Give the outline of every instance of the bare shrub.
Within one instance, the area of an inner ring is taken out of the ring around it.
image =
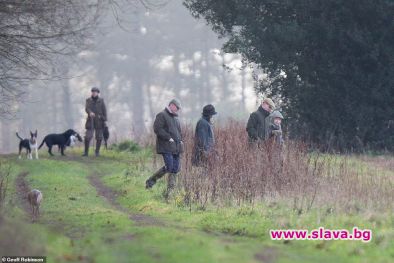
[[[26,223],[21,220],[13,218],[12,220],[8,218],[4,218],[0,216],[0,255],[8,255],[31,256],[41,256],[46,254],[44,244],[44,239],[32,231],[31,225]]]
[[[240,205],[244,203],[269,202],[285,201],[300,213],[307,211],[314,206],[326,207],[328,212],[333,209],[350,209],[369,206],[374,208],[391,206],[394,200],[392,179],[385,176],[376,175],[369,171],[362,170],[352,164],[349,157],[344,156],[326,155],[316,152],[309,152],[307,146],[301,142],[287,141],[282,149],[270,142],[259,145],[249,145],[244,123],[229,120],[225,125],[215,128],[216,144],[216,152],[212,154],[204,167],[194,167],[191,163],[193,152],[193,129],[189,126],[184,127],[185,151],[182,162],[182,175],[179,183],[184,192],[185,200],[188,204],[195,203],[203,209],[209,202],[218,205]]]
[[[57,80],[68,79],[66,63],[77,54],[85,49],[92,47],[94,34],[98,33],[97,27],[111,14],[120,26],[122,13],[130,15],[135,8],[158,8],[166,3],[162,1],[150,0],[89,0],[85,1],[77,0],[36,0],[32,1],[9,0],[0,2],[0,21],[1,25],[0,44],[0,117],[12,118],[17,110],[15,103],[22,101],[29,85],[35,80]]]
[[[8,188],[8,182],[10,175],[11,166],[8,164],[2,161],[0,163],[0,217],[2,214],[3,208],[6,197],[7,192]]]

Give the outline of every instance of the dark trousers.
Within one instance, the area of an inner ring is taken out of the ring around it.
[[[180,155],[178,154],[165,153],[163,154],[162,154],[165,165],[166,171],[168,173],[173,173],[175,174],[179,172],[180,170]]]
[[[174,189],[176,182],[176,175],[180,170],[180,156],[179,154],[175,154],[165,153],[166,154],[162,154],[165,165],[153,174],[146,182],[146,188],[148,189],[152,188],[158,179],[162,178],[165,174],[169,173],[168,178],[167,190],[167,194],[173,189]]]
[[[103,129],[86,129],[85,137],[85,141],[86,141],[90,142],[93,137],[94,133],[95,135],[96,140],[102,140],[103,136]]]

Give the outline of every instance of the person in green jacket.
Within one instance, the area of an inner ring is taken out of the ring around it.
[[[275,105],[271,98],[265,98],[262,102],[260,107],[256,111],[251,114],[247,123],[246,131],[247,131],[250,143],[259,143],[268,139],[269,137],[270,113],[275,109]]]
[[[89,146],[94,134],[96,139],[96,144],[95,155],[99,157],[100,149],[103,137],[103,130],[107,120],[107,111],[104,99],[99,96],[100,90],[96,87],[91,88],[91,97],[86,99],[85,110],[87,114],[87,118],[85,126],[86,132],[84,142],[84,152],[83,156],[88,156],[89,150]]]
[[[166,196],[168,196],[175,187],[176,181],[176,176],[180,170],[180,156],[183,151],[184,146],[183,145],[180,123],[178,117],[178,112],[181,108],[181,104],[179,100],[173,99],[165,109],[156,115],[154,123],[154,131],[156,135],[156,149],[157,153],[162,155],[165,165],[150,177],[146,182],[146,189],[151,189],[158,179],[162,178],[165,174],[169,173]]]

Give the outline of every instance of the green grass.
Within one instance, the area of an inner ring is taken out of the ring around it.
[[[144,189],[144,182],[151,172],[150,164],[152,154],[150,150],[127,152],[104,151],[104,156],[99,158],[79,158],[80,150],[69,151],[70,157],[60,157],[50,158],[43,153],[40,160],[17,160],[15,155],[1,157],[13,165],[9,192],[6,203],[7,219],[5,224],[8,228],[0,228],[0,241],[4,243],[4,231],[14,231],[25,243],[32,253],[43,250],[49,262],[163,262],[260,262],[264,260],[270,262],[392,262],[394,258],[394,216],[392,211],[378,213],[373,211],[362,211],[353,214],[337,213],[327,214],[325,210],[314,209],[305,214],[299,215],[282,203],[246,205],[238,207],[218,207],[210,205],[203,211],[196,206],[184,206],[181,195],[177,196],[168,203],[163,200],[162,193],[165,188],[165,180],[160,181],[153,189],[148,191]],[[313,229],[321,226],[333,229],[350,229],[354,226],[373,229],[373,240],[367,244],[357,241],[292,241],[288,243],[270,240],[268,234],[270,229]],[[44,201],[41,210],[41,216],[37,223],[32,224],[18,200],[14,182],[18,173],[28,171],[27,181],[30,187],[40,189],[44,194]],[[87,178],[93,173],[100,174],[104,183],[119,193],[117,200],[128,212],[120,211],[114,207],[104,198],[98,194]],[[140,213],[157,218],[165,225],[141,225],[129,219],[128,213]],[[42,244],[38,249],[34,244]],[[360,161],[360,166],[366,165]]]

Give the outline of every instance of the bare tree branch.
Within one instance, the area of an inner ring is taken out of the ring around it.
[[[154,0],[50,0],[36,0],[32,1],[20,0],[1,0],[0,5],[0,107],[0,117],[9,117],[15,108],[14,104],[23,100],[24,91],[32,80],[43,79],[51,79],[58,60],[62,58],[74,55],[79,51],[89,47],[89,39],[93,36],[101,18],[110,11],[117,22],[121,26],[119,13],[128,10],[125,6],[139,4],[148,9],[161,7],[168,0],[162,0],[158,3]]]

